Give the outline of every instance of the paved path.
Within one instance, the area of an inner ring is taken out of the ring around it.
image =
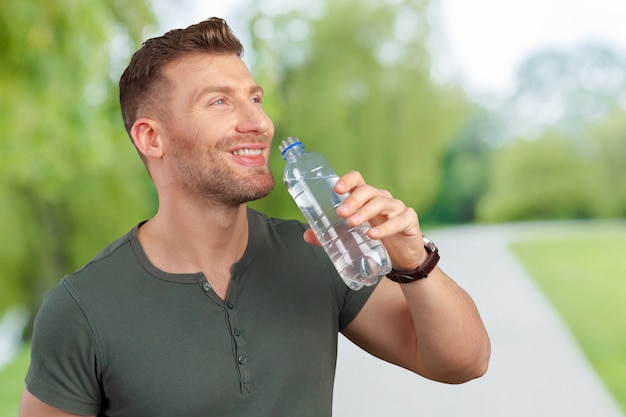
[[[442,268],[474,297],[491,336],[492,356],[489,372],[482,378],[462,385],[453,386],[425,380],[397,367],[385,363],[364,353],[345,339],[340,340],[335,393],[334,417],[402,417],[406,416],[481,417],[624,417],[581,351],[564,323],[506,247],[511,236],[542,226],[530,224],[523,226],[471,226],[441,230],[429,235],[438,245],[442,254]]]

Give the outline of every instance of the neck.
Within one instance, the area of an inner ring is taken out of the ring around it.
[[[222,205],[208,205],[186,204],[180,201],[173,204],[161,205],[157,214],[139,229],[139,239],[150,261],[158,268],[171,273],[189,273],[204,272],[215,289],[221,287],[225,290],[230,279],[230,267],[242,257],[246,249],[248,240],[248,226],[246,206],[226,207]]]

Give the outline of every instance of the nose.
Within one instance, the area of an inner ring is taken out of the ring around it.
[[[273,123],[269,117],[262,108],[260,104],[251,102],[239,106],[239,116],[237,126],[237,131],[241,133],[264,133],[273,128]]]

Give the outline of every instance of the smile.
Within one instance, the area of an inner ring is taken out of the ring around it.
[[[262,150],[260,149],[238,149],[240,150],[233,151],[232,154],[236,156],[257,156],[262,154]]]

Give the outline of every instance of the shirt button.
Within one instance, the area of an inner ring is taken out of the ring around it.
[[[239,328],[235,328],[233,331],[235,336],[240,336],[242,334],[242,330]]]
[[[242,365],[246,363],[247,362],[247,358],[246,355],[240,355],[238,358],[238,363]]]
[[[230,301],[228,301],[227,300],[226,305],[228,309],[232,309],[234,308],[234,304]]]
[[[211,290],[211,284],[207,282],[205,282],[202,287],[205,292],[207,292]]]

